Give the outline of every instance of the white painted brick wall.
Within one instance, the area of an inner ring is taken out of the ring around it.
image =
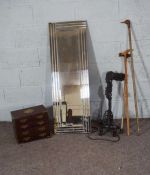
[[[15,46],[18,48],[36,48],[48,46],[49,42],[48,41],[48,37],[47,39],[48,35],[46,29],[47,29],[47,25],[46,28],[40,27],[36,27],[32,26],[29,28],[20,28],[16,30],[16,34],[14,40],[15,38]]]
[[[21,70],[20,78],[21,80],[21,86],[39,86],[45,84],[45,69],[44,71],[42,67],[38,67],[36,68],[28,68]]]
[[[30,5],[22,5],[24,6],[17,5],[13,5],[13,8],[11,8],[11,19],[12,25],[15,27],[16,26],[20,27],[18,26],[23,26],[30,25],[30,26],[34,23],[33,14],[33,7]],[[19,13],[19,18],[18,16]]]
[[[4,97],[4,93],[3,89],[0,89],[0,106],[3,106],[5,102]]]
[[[3,69],[18,68],[22,68],[29,67],[27,68],[34,67],[39,67],[40,61],[38,54],[38,49],[34,48],[0,48],[0,68]]]
[[[30,106],[38,104],[37,105],[44,103],[43,97],[43,95],[44,97],[42,88],[37,86],[38,87],[33,87],[27,86],[29,87],[23,87],[19,89],[20,88],[6,88],[5,91],[5,98],[6,104],[8,104],[10,106],[27,106],[31,105]]]
[[[140,116],[143,117],[149,117],[150,94],[149,95],[150,83],[150,29],[150,16],[150,0],[100,0],[102,1],[94,0],[30,0],[1,0],[0,3],[0,120],[11,120],[10,111],[34,105],[43,103],[47,106],[52,105],[51,94],[51,86],[50,55],[49,42],[48,23],[51,22],[77,20],[87,20],[91,37],[93,50],[95,56],[90,56],[89,60],[91,89],[91,102],[92,114],[96,116],[103,97],[101,93],[101,98],[99,98],[98,91],[100,85],[102,89],[105,89],[105,76],[106,72],[111,70],[120,72],[124,70],[123,60],[117,56],[119,52],[127,48],[127,31],[126,26],[119,23],[123,20],[128,18],[131,19],[134,33],[133,42],[135,67],[138,83],[138,92]],[[121,98],[118,94],[118,84],[114,82],[113,91],[113,106],[114,116],[119,117],[122,115],[122,111]],[[133,105],[133,96],[131,80],[131,74],[129,71],[129,78],[130,112],[132,116],[134,116]],[[106,107],[106,101],[103,105],[103,111]]]
[[[19,73],[18,69],[1,69],[0,72],[0,87],[18,87],[20,86]]]
[[[94,0],[92,1],[86,0],[88,1],[81,1],[80,4],[79,2],[76,10],[76,14],[77,18],[79,18],[88,19],[93,21],[93,20],[97,22],[97,21],[108,20],[114,20],[118,19],[118,10],[117,1],[119,0],[115,0],[107,1],[109,0],[103,1],[98,1]]]

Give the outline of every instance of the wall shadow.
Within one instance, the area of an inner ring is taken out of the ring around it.
[[[140,80],[139,80],[137,75],[136,74],[136,69],[135,72],[137,86],[139,90],[140,96],[141,94],[142,99],[138,98],[138,102],[139,116],[140,118],[144,118],[144,114],[143,103],[145,107],[145,110],[146,108],[148,114],[150,114],[150,109],[148,103],[146,99],[148,98],[146,97],[145,97],[142,87]],[[143,67],[143,69],[145,73],[146,77],[149,87],[150,89],[150,76],[148,72],[148,70],[144,61],[144,58],[138,43],[137,40],[137,38],[134,30],[132,26],[131,30],[132,28],[132,32],[133,40],[134,40],[136,49],[138,54],[140,58],[140,61]],[[140,133],[145,133],[146,131],[150,129],[150,127],[145,127],[145,123],[143,122],[141,122],[140,127],[140,129],[143,131]],[[138,97],[138,94],[137,95]]]
[[[90,96],[90,101],[91,115],[91,119],[93,120],[97,120],[103,116],[104,110],[106,110],[106,104],[104,92],[103,83],[102,79],[103,75],[102,76],[100,75],[96,60],[96,56],[95,55],[94,50],[90,33],[89,29],[88,27],[87,34],[87,46],[88,56],[89,78]]]

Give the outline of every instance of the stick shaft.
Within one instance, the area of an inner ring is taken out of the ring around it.
[[[128,101],[128,73],[127,62],[127,58],[124,58],[125,73],[124,89],[124,104],[125,112],[125,116],[127,123],[127,134],[129,137],[130,133],[130,121],[129,116]]]
[[[135,74],[134,66],[133,57],[132,47],[131,32],[131,26],[128,26],[129,41],[130,52],[131,56],[131,67],[132,79],[133,85],[134,99],[134,104],[136,116],[137,130],[138,134],[140,132],[139,125],[139,116],[138,111],[137,96],[136,89]]]

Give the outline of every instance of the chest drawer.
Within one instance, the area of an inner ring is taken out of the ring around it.
[[[43,114],[38,115],[24,118],[20,119],[14,121],[16,129],[19,131],[22,130],[29,128],[36,127],[48,124],[50,122],[48,116],[48,114],[47,113],[43,113]]]
[[[49,127],[45,126],[46,127],[32,128],[29,130],[22,131],[17,134],[18,143],[19,142],[26,142],[42,138],[50,137],[50,132]]]

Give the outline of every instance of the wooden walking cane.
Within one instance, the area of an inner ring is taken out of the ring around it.
[[[120,53],[119,54],[120,57],[124,57],[125,74],[124,89],[124,110],[125,116],[127,123],[127,134],[129,137],[130,133],[130,120],[129,116],[128,101],[128,61],[127,59],[131,56],[129,52],[130,52],[130,49],[129,49],[125,51]],[[122,119],[122,128],[123,126],[123,117]]]
[[[135,108],[136,118],[137,130],[138,134],[140,133],[139,122],[138,108],[137,99],[136,87],[135,76],[134,66],[133,57],[132,47],[131,32],[131,25],[130,20],[126,19],[128,20],[126,20],[120,23],[124,23],[126,24],[128,29],[129,43],[130,52],[131,62],[131,68],[132,78],[133,86],[134,98],[134,102]]]

